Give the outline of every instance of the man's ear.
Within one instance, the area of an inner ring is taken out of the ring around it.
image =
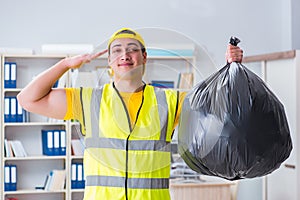
[[[143,58],[144,58],[143,64],[146,64],[147,60],[147,54],[146,50],[143,54]]]

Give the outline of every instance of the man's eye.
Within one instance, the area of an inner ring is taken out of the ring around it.
[[[127,52],[138,52],[140,50],[137,48],[129,48],[128,47]]]
[[[115,49],[111,52],[114,53],[121,53],[122,50],[120,49]]]

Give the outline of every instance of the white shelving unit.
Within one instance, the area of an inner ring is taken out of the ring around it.
[[[71,139],[83,139],[80,135],[80,129],[78,123],[51,120],[46,117],[31,113],[29,113],[29,121],[14,123],[4,123],[4,97],[8,96],[13,97],[17,95],[34,77],[68,55],[1,55],[1,97],[0,101],[1,109],[1,129],[0,142],[1,146],[0,153],[1,154],[0,161],[1,164],[0,169],[1,173],[0,180],[0,199],[4,199],[8,197],[15,197],[19,200],[23,200],[27,199],[36,200],[40,199],[47,200],[62,200],[71,199],[75,200],[83,198],[83,189],[71,189],[71,164],[74,162],[83,162],[83,156],[73,156],[71,152]],[[174,85],[177,85],[179,73],[188,72],[195,73],[195,68],[194,66],[195,60],[193,56],[149,56],[146,67],[145,80],[148,84],[152,80],[163,80],[174,81]],[[41,130],[48,130],[53,129],[66,130],[66,155],[62,156],[44,156],[42,153],[42,145]],[[47,175],[53,169],[66,169],[66,180],[65,189],[58,191],[47,191],[34,188],[38,186],[43,186]],[[13,140],[20,140],[22,143],[28,155],[27,157],[5,157],[4,148],[4,139]],[[4,191],[4,166],[7,164],[12,164],[17,166],[17,191]],[[17,87],[12,89],[4,88],[4,62],[13,62],[17,63]],[[103,73],[103,77],[110,78],[107,73],[107,58],[99,58],[85,65],[79,69],[79,73],[84,72],[91,72],[96,74]],[[70,70],[67,76],[66,86],[72,86],[72,75],[74,75]],[[82,86],[77,83],[77,87]]]
[[[1,199],[4,199],[8,197],[15,197],[19,199],[43,199],[47,200],[54,199],[68,199],[68,194],[67,189],[59,191],[47,191],[35,189],[36,187],[43,186],[46,178],[52,169],[57,169],[61,170],[70,168],[68,160],[70,149],[69,151],[70,146],[67,146],[67,154],[64,156],[44,156],[42,152],[42,147],[41,130],[45,129],[47,130],[51,129],[68,130],[68,122],[52,122],[46,117],[31,113],[28,113],[28,119],[24,122],[4,122],[4,103],[3,101],[4,97],[14,97],[38,74],[51,66],[61,59],[65,57],[65,55],[58,56],[54,55],[44,56],[46,55],[3,55],[1,65],[1,108],[2,112],[1,117],[1,170],[2,174],[5,165],[12,164],[17,166],[17,191],[4,191],[4,182],[3,175],[1,175]],[[20,140],[29,156],[24,157],[5,157],[3,148],[5,139],[10,140]],[[17,71],[16,88],[4,88],[4,62],[13,62],[17,63]],[[67,181],[65,189],[69,187],[69,183]],[[69,175],[69,170],[66,170],[68,177]]]

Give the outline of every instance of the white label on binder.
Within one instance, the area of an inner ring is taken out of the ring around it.
[[[4,182],[6,183],[10,183],[10,166],[5,166],[5,171],[4,169],[5,173]]]
[[[11,183],[16,183],[17,180],[16,179],[17,174],[16,167],[17,166],[11,166]]]
[[[18,115],[22,115],[23,111],[23,109],[19,103],[18,101],[17,111]]]
[[[82,172],[83,168],[82,166],[84,166],[82,164],[78,164],[77,166],[78,180],[78,181],[82,181],[83,180],[83,176]]]
[[[10,99],[7,97],[5,97],[4,102],[4,107],[5,105],[4,109],[4,113],[5,115],[9,115],[10,111]]]
[[[13,97],[11,99],[11,115],[16,115],[16,107],[17,109],[16,104],[16,99],[17,98]]]
[[[47,131],[47,147],[49,148],[53,148],[53,136],[52,131]]]
[[[11,80],[16,80],[16,67],[17,67],[15,63],[12,63],[11,66]]]
[[[71,180],[76,181],[76,164],[72,164],[71,169],[71,177],[72,175]]]
[[[59,148],[59,131],[54,131],[54,148]]]
[[[10,80],[10,64],[8,63],[7,62],[4,66],[4,80]]]
[[[60,137],[60,143],[61,141],[60,147],[64,148],[65,146],[66,148],[66,133],[63,129],[60,133],[61,135],[60,134],[61,139]]]

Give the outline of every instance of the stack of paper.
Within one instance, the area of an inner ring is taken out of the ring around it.
[[[46,180],[44,189],[48,191],[56,191],[63,190],[65,187],[66,175],[66,171],[64,170],[52,170],[48,176],[47,175],[47,180]]]

